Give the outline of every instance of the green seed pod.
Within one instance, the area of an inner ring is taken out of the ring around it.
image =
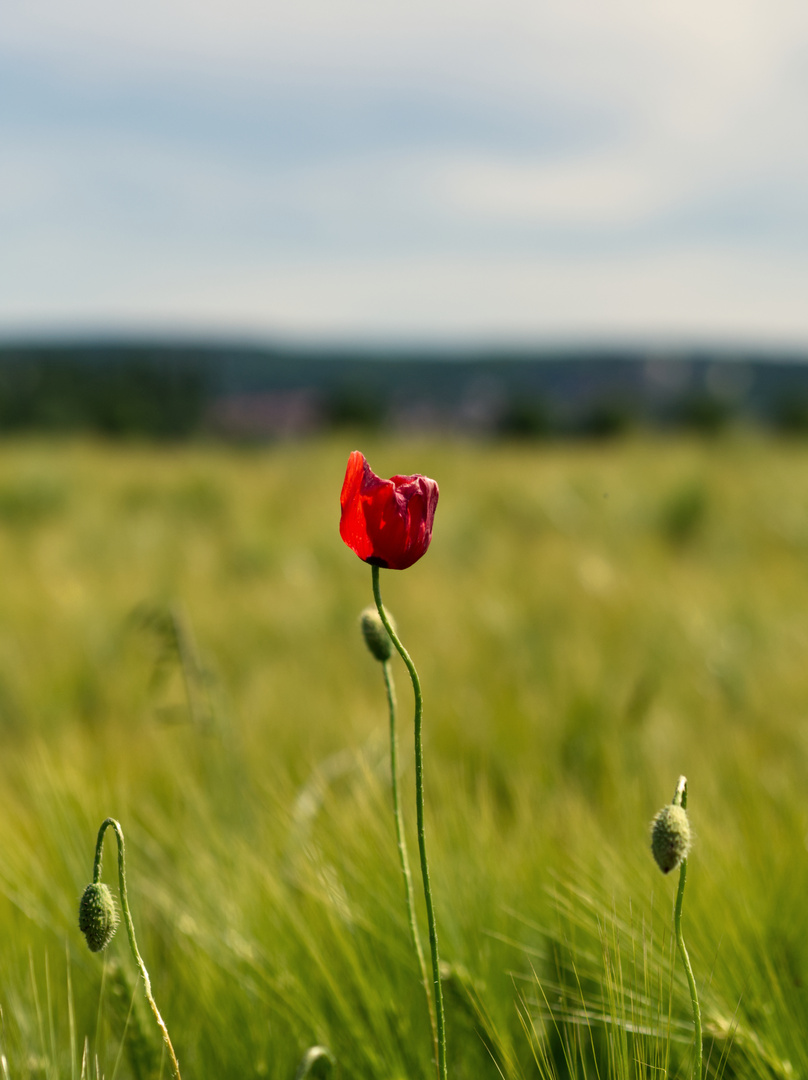
[[[102,951],[110,942],[115,932],[119,919],[110,890],[105,884],[93,883],[87,886],[81,899],[79,913],[79,928],[85,935],[89,949],[94,952]]]
[[[360,617],[361,630],[368,649],[376,660],[383,663],[391,658],[393,646],[390,637],[376,609],[369,607],[363,611]]]
[[[691,828],[686,811],[680,805],[670,804],[661,809],[654,818],[652,824],[651,850],[658,867],[666,874],[675,869],[688,855],[691,843]]]

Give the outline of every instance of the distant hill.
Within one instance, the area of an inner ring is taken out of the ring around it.
[[[0,345],[0,433],[24,430],[90,430],[113,436],[135,434],[161,438],[183,438],[203,433],[242,439],[277,438],[339,425],[437,429],[531,437],[549,435],[609,436],[635,424],[691,427],[708,433],[737,418],[787,431],[808,431],[808,357],[708,352],[659,353],[597,349],[469,352],[297,348],[214,343],[95,343]]]

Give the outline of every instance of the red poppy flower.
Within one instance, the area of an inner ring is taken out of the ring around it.
[[[350,455],[340,498],[341,506],[340,534],[345,543],[364,561],[383,568],[406,569],[423,556],[430,544],[434,514],[439,494],[438,483],[422,475],[394,476],[388,481],[378,477],[371,469],[362,453],[354,450]]]

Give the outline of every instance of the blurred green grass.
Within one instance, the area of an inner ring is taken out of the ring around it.
[[[378,474],[423,471],[442,486],[432,548],[411,571],[382,573],[382,589],[424,685],[428,841],[446,981],[450,1075],[458,1080],[553,1076],[689,1076],[689,998],[669,942],[675,883],[661,877],[648,852],[647,822],[686,773],[696,839],[685,902],[685,931],[702,994],[709,1075],[740,1077],[807,1076],[808,837],[808,445],[732,433],[710,442],[638,438],[561,445],[365,437],[359,445]],[[91,874],[95,835],[104,816],[118,817],[127,836],[131,899],[142,951],[186,1077],[292,1077],[307,1045],[331,1047],[344,1077],[401,1080],[432,1076],[428,1023],[408,941],[390,807],[383,686],[358,632],[358,614],[370,601],[370,571],[338,540],[339,492],[353,436],[259,449],[25,441],[0,445],[0,1009],[0,1045],[11,1077],[79,1077],[85,1037],[100,1075],[146,1080],[159,1072],[160,1043],[140,1002],[122,934],[103,958],[89,954],[76,927],[78,899]],[[397,669],[404,792],[412,789],[409,686]]]

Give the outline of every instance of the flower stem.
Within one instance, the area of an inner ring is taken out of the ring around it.
[[[138,949],[128,899],[125,870],[125,846],[123,833],[119,821],[108,817],[102,824],[98,834],[93,873],[93,883],[98,884],[100,879],[104,836],[108,826],[113,829],[117,838],[118,854],[119,888],[123,913],[132,954],[143,979],[146,996],[161,1032],[170,1057],[174,1074],[177,1080],[181,1080],[180,1069],[167,1028],[158,1009],[151,990],[150,977]]]
[[[701,1080],[702,1072],[702,1032],[701,1015],[695,979],[684,939],[681,922],[687,867],[687,858],[683,858],[681,862],[674,916],[675,932],[677,943],[685,970],[690,993],[694,1022],[694,1043],[695,1057],[692,1076],[697,1080]],[[673,801],[674,805],[680,805],[684,811],[687,806],[687,783],[685,777],[680,777]]]
[[[396,698],[390,663],[387,659],[382,665],[389,712],[390,756],[393,807],[400,866],[405,888],[411,938],[416,955],[426,996],[432,1034],[435,1059],[437,1062],[439,1045],[435,1009],[429,983],[425,959],[416,917],[413,885],[405,837],[403,817],[400,803],[398,779],[396,716]]]
[[[404,647],[390,621],[382,602],[380,590],[379,567],[372,566],[372,583],[374,598],[379,615],[391,639],[407,668],[412,682],[415,702],[414,731],[417,830],[432,963],[433,986],[436,1010],[438,1053],[437,1067],[439,1080],[447,1080],[444,1009],[440,977],[440,967],[437,931],[430,881],[425,839],[422,734],[423,702],[419,676],[410,655]]]
[[[320,1076],[331,1076],[334,1063],[332,1055],[327,1048],[320,1046],[313,1046],[307,1050],[295,1075],[295,1080],[305,1080],[312,1075],[312,1071],[317,1065],[321,1065]]]

